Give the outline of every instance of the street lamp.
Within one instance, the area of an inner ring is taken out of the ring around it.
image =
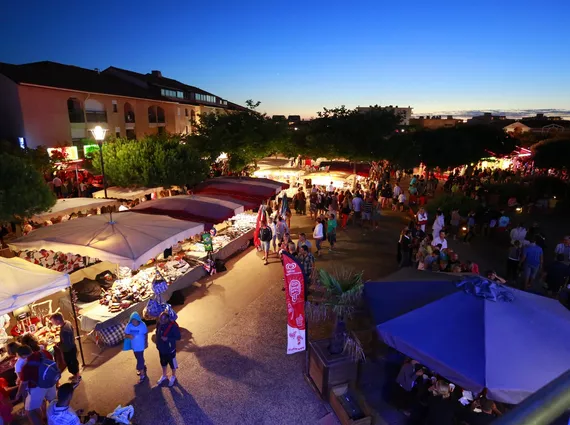
[[[104,166],[103,154],[102,149],[103,143],[107,131],[108,130],[100,126],[96,126],[96,127],[90,130],[99,147],[101,166],[103,180],[104,194],[106,200],[107,198],[107,186],[105,173]]]

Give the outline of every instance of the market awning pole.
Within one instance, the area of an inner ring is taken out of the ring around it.
[[[72,310],[76,328],[78,339],[82,363],[82,367],[85,368],[85,360],[84,355],[81,338],[79,325],[76,310],[76,308],[72,291],[72,287],[70,285],[69,290]]]

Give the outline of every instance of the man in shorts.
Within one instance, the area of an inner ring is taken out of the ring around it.
[[[18,393],[22,394],[27,389],[28,394],[25,399],[24,407],[30,421],[34,425],[43,425],[42,410],[45,401],[50,402],[56,398],[56,384],[48,388],[41,388],[38,384],[40,380],[40,368],[39,364],[44,358],[53,362],[53,357],[46,351],[33,352],[29,346],[24,345],[18,348],[18,355],[27,359],[26,363],[22,369],[22,379]]]
[[[168,380],[168,386],[171,387],[176,383],[176,373],[178,366],[176,358],[176,342],[182,338],[178,324],[170,318],[169,313],[165,311],[159,317],[159,323],[156,332],[156,344],[159,354],[159,358],[162,369],[162,374],[156,385],[159,385]],[[167,367],[170,366],[171,372],[170,380],[167,376]]]
[[[266,266],[268,263],[268,257],[270,248],[270,244],[272,240],[273,236],[271,229],[268,227],[266,222],[262,222],[261,227],[259,231],[259,238],[261,243],[262,250],[264,254],[263,259]]]
[[[541,247],[536,244],[536,240],[532,236],[528,238],[529,244],[524,248],[522,257],[520,262],[523,268],[523,272],[525,288],[527,290],[531,289],[531,287],[543,265],[543,251]]]

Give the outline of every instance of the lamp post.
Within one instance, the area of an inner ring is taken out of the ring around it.
[[[97,126],[91,130],[90,130],[97,143],[99,147],[101,166],[103,180],[104,194],[106,200],[107,198],[107,186],[105,173],[104,168],[104,164],[102,148],[106,133],[107,129],[101,127],[101,126]]]

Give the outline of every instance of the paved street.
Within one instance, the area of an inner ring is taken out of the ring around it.
[[[83,374],[85,380],[77,389],[73,405],[78,408],[106,413],[120,404],[131,404],[135,407],[136,423],[141,424],[316,424],[329,413],[327,408],[304,380],[302,373],[304,354],[286,356],[285,351],[285,309],[280,264],[275,257],[269,266],[264,266],[256,251],[250,248],[227,263],[228,271],[206,279],[187,291],[186,305],[180,310],[178,322],[184,331],[178,355],[179,367],[179,382],[174,388],[156,387],[155,383],[160,374],[157,352],[152,343],[146,353],[150,381],[136,386],[135,361],[131,352],[120,352],[120,348],[106,349]],[[395,270],[395,250],[400,221],[399,217],[385,216],[381,223],[381,229],[375,231],[363,230],[355,226],[345,232],[339,232],[338,252],[330,253],[325,249],[316,264],[327,268],[340,265],[352,266],[357,270],[364,270],[366,279],[378,278]],[[295,238],[299,231],[312,232],[309,218],[293,216],[292,231]],[[86,350],[90,353],[97,351],[93,345],[86,344]]]

